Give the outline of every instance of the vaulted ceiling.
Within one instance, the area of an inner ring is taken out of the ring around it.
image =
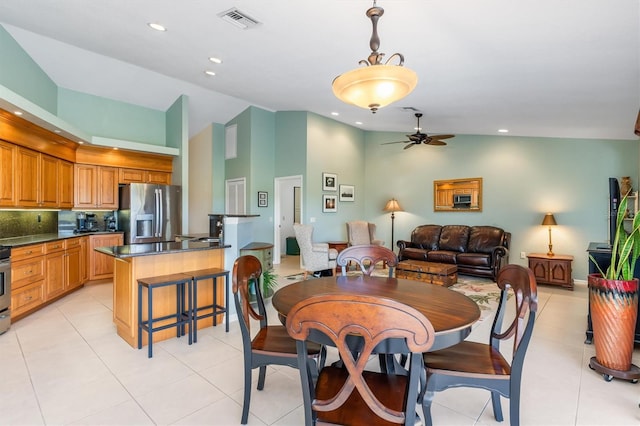
[[[358,66],[358,61],[368,57],[371,23],[364,13],[373,3],[365,0],[286,1],[282,0],[108,0],[3,0],[0,4],[0,22],[42,69],[61,87],[166,111],[181,93],[190,96],[190,134],[196,134],[210,122],[225,123],[251,104],[272,111],[306,110],[365,129],[414,133],[414,111],[423,112],[422,127],[427,133],[496,134],[498,129],[507,128],[510,135],[578,138],[637,139],[632,130],[640,104],[640,2],[636,0],[552,0],[526,1],[500,0],[378,0],[385,12],[379,22],[380,50],[390,56],[397,51],[405,55],[405,65],[418,73],[418,87],[408,97],[375,113],[339,102],[332,93],[331,82],[336,76]],[[243,30],[217,16],[233,7],[260,23]],[[155,32],[146,25],[152,21],[165,25],[167,32]],[[207,58],[219,57],[224,63],[214,65]],[[205,75],[204,70],[213,70],[216,76]]]

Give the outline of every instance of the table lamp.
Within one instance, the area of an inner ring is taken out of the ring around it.
[[[387,202],[383,210],[383,211],[387,212],[391,212],[392,227],[391,240],[392,238],[391,245],[391,250],[394,250],[394,221],[395,217],[394,213],[397,211],[403,211],[399,204],[395,198],[393,198]]]
[[[549,250],[547,254],[549,256],[554,256],[554,254],[552,250],[552,226],[556,226],[557,224],[555,219],[552,213],[547,213],[544,217],[542,222],[541,225],[545,226],[549,226]]]

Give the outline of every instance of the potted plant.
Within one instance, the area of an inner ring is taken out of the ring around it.
[[[595,259],[591,258],[600,273],[588,275],[589,301],[595,344],[596,356],[591,358],[589,366],[603,375],[606,381],[610,381],[614,377],[626,379],[637,382],[640,377],[640,369],[631,363],[634,346],[634,336],[637,313],[639,279],[633,277],[636,262],[640,256],[640,215],[635,215],[630,232],[624,230],[624,220],[627,209],[627,196],[625,195],[620,204],[616,219],[616,228],[611,254],[611,263],[605,272],[601,270]]]
[[[262,274],[262,280],[261,291],[263,299],[269,299],[273,294],[278,285],[277,276],[271,269],[266,269]],[[250,303],[255,303],[255,291],[254,286],[256,282],[252,281],[249,288],[250,298]]]

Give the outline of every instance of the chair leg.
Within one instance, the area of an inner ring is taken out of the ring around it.
[[[515,393],[510,396],[510,421],[511,425],[515,426],[519,426],[519,408],[520,410],[519,394]]]
[[[422,408],[425,426],[433,426],[433,420],[431,414],[431,406],[436,392],[427,390],[426,390],[422,397]]]
[[[267,367],[266,366],[262,366],[260,367],[259,368],[259,375],[257,389],[259,390],[263,390],[265,381]]]
[[[251,394],[251,385],[252,371],[249,365],[245,361],[244,374],[244,395],[242,413],[241,420],[241,424],[247,424],[250,404]]]
[[[307,280],[308,273],[309,272],[305,270],[304,272],[303,279],[303,280]]]
[[[491,392],[492,404],[495,419],[499,422],[503,422],[503,415],[501,407],[500,396],[499,392]],[[509,401],[514,402],[513,395]],[[512,423],[511,426],[517,426],[517,424]],[[513,412],[510,417],[513,418]],[[510,406],[511,410],[514,407]]]

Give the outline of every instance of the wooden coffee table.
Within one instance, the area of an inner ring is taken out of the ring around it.
[[[425,282],[440,285],[447,287],[457,283],[457,266],[455,265],[430,262],[415,260],[406,260],[398,263],[396,270],[396,277]]]

